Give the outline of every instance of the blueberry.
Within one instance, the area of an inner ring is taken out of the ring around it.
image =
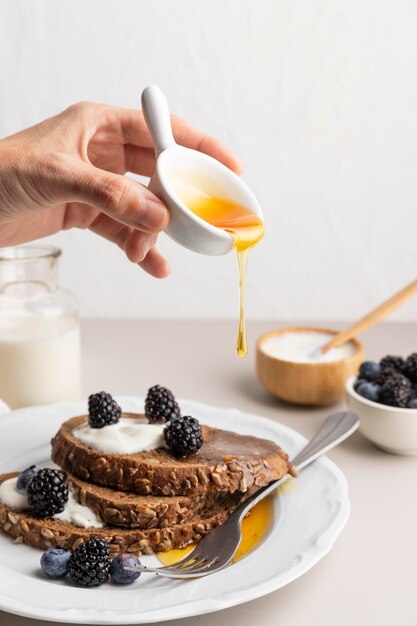
[[[355,382],[354,383],[354,388],[356,392],[358,388],[361,384],[369,382],[362,378],[357,378]]]
[[[26,489],[27,485],[30,480],[38,471],[35,465],[33,465],[22,471],[17,480],[16,487],[17,491],[21,493],[26,493]]]
[[[417,409],[417,398],[414,398],[410,400],[407,406],[411,409]]]
[[[381,371],[381,367],[378,363],[370,361],[366,361],[361,364],[359,371],[359,377],[368,381],[373,381],[376,377],[380,375]]]
[[[69,566],[69,561],[71,556],[71,552],[59,547],[50,548],[43,554],[40,561],[42,570],[49,578],[60,578],[67,575]]]
[[[110,566],[110,575],[114,583],[119,584],[129,584],[135,581],[140,576],[140,572],[127,571],[124,566],[131,566],[140,565],[139,559],[130,553],[122,553],[113,559]]]
[[[356,390],[358,394],[359,394],[365,398],[372,401],[379,402],[380,386],[374,383],[370,382],[364,382],[358,386]]]

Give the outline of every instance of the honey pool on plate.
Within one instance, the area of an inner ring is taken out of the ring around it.
[[[228,199],[206,195],[200,191],[193,188],[182,189],[179,195],[188,208],[200,218],[214,226],[230,233],[234,240],[234,247],[237,254],[239,278],[239,320],[237,344],[237,353],[240,358],[246,356],[248,352],[245,319],[245,292],[247,260],[250,249],[260,241],[264,233],[264,225],[261,219],[247,207]]]
[[[242,541],[232,561],[235,562],[252,552],[262,540],[270,527],[273,517],[273,496],[269,496],[257,504],[253,508],[244,519],[242,525]],[[177,549],[159,553],[157,555],[158,559],[165,565],[172,565],[178,562],[194,549],[194,544],[182,549]]]

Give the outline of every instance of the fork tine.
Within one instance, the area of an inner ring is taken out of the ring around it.
[[[194,561],[201,558],[202,552],[199,548],[199,546],[196,546],[186,557],[171,566],[167,566],[173,569],[176,569],[182,566],[187,564],[191,561]]]
[[[191,566],[184,571],[186,571],[195,573],[199,572],[204,572],[208,570],[211,570],[213,566],[214,566],[219,562],[220,558],[220,557],[217,556],[215,557],[207,560],[207,559],[200,562],[196,565],[195,566]]]
[[[215,565],[217,565],[221,559],[219,555],[214,557],[208,557],[190,565],[190,566],[179,568],[177,570],[179,575],[190,573],[197,574],[197,573],[206,571],[210,569]]]
[[[178,568],[182,571],[193,571],[205,565],[207,561],[206,557],[202,559],[197,560],[191,564],[187,567],[183,568]]]
[[[194,564],[183,568],[169,567],[156,568],[144,566],[128,566],[124,568],[129,571],[140,571],[144,573],[153,573],[172,578],[195,578],[213,573],[227,565],[229,561],[224,561],[220,556],[216,556],[209,559],[199,561],[195,566]]]
[[[220,557],[218,556],[216,556],[210,560],[207,561],[205,567],[205,569],[211,568],[212,566],[216,564],[220,561]]]
[[[182,571],[182,565],[186,566],[187,564],[190,566],[194,564],[197,559],[202,560],[199,554],[197,554],[198,550],[197,551],[198,545],[193,551],[180,561],[170,566],[165,566],[160,568],[154,567],[150,567],[142,565],[138,566],[137,565],[124,567],[126,570],[131,571],[152,572],[155,573],[161,572],[172,573]]]
[[[219,557],[216,557],[204,563],[204,564],[194,568],[192,567],[177,570],[178,577],[190,578],[203,576],[214,573],[219,570],[223,569],[228,563],[227,561],[224,562],[219,559]]]

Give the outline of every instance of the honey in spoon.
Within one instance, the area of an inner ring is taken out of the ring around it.
[[[232,235],[237,256],[239,281],[239,319],[237,343],[236,349],[239,357],[244,357],[248,354],[245,318],[245,293],[247,260],[250,249],[262,239],[264,232],[264,225],[262,220],[253,212],[245,206],[228,199],[208,195],[194,189],[188,189],[182,199],[188,208],[199,217],[212,225],[225,231]]]

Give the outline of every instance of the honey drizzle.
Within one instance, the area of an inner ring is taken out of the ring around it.
[[[238,333],[236,345],[237,355],[242,358],[248,354],[246,327],[245,306],[245,297],[246,275],[249,248],[242,251],[237,251],[239,286],[239,316]]]
[[[189,188],[183,196],[183,200],[190,210],[207,222],[216,227],[224,230],[232,235],[237,256],[239,279],[239,321],[236,348],[239,357],[244,357],[248,354],[245,317],[245,299],[246,271],[248,255],[251,248],[260,241],[264,233],[264,225],[261,219],[247,207],[227,199],[209,196],[193,188]]]
[[[247,555],[257,547],[264,537],[270,527],[273,517],[273,497],[269,496],[254,506],[244,519],[242,523],[242,539],[238,549],[232,561],[234,563]],[[182,559],[194,549],[195,543],[182,549],[176,549],[165,552],[161,552],[157,554],[158,559],[165,565],[172,565],[178,562]]]

